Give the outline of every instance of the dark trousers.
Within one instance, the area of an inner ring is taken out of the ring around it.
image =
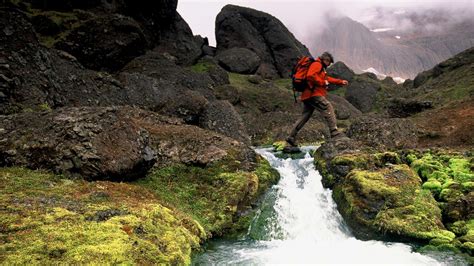
[[[316,109],[323,117],[331,132],[337,130],[336,118],[333,106],[325,97],[321,96],[316,96],[303,101],[304,107],[303,112],[301,117],[294,125],[289,137],[295,140],[298,132],[300,131],[310,118]]]

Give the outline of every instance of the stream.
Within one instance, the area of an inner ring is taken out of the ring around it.
[[[207,244],[205,252],[196,255],[193,259],[193,265],[221,265],[225,264],[238,265],[291,264],[382,264],[437,265],[466,265],[461,259],[449,254],[441,253],[420,254],[413,251],[413,247],[407,244],[376,241],[362,241],[355,238],[351,233],[338,211],[332,196],[332,190],[323,188],[319,172],[314,168],[313,159],[308,153],[317,147],[305,147],[301,149],[306,153],[304,159],[281,159],[276,157],[272,148],[263,148],[255,150],[268,160],[272,167],[278,170],[281,176],[279,183],[275,185],[267,192],[257,213],[246,235],[240,239],[230,240],[213,240]]]

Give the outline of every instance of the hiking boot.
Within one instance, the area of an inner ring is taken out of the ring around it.
[[[337,139],[341,138],[346,137],[345,133],[343,133],[343,132],[336,129],[334,130],[332,130],[331,133],[331,139]]]
[[[286,141],[290,146],[297,147],[296,141],[294,137],[288,137],[286,140]]]

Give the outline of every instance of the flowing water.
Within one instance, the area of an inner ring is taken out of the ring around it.
[[[399,243],[390,243],[379,241],[364,241],[358,240],[351,234],[337,210],[330,191],[322,187],[320,174],[313,167],[313,161],[308,152],[316,147],[303,147],[306,154],[303,159],[280,159],[275,156],[271,149],[257,149],[258,153],[265,157],[280,174],[281,178],[278,184],[272,187],[265,197],[260,208],[245,237],[239,240],[213,240],[207,247],[205,252],[196,256],[193,260],[193,265],[217,265],[230,264],[234,265],[295,264],[309,263],[326,264],[340,263],[347,264],[389,264],[434,265],[453,264],[460,265],[465,264],[453,257],[436,254],[437,258],[413,252],[411,246]]]

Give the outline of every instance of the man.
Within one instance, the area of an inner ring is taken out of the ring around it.
[[[300,98],[304,105],[304,108],[302,116],[294,125],[289,137],[285,140],[292,146],[297,146],[296,141],[296,136],[310,118],[315,109],[323,116],[330,131],[331,138],[338,137],[344,135],[342,132],[337,129],[335,112],[331,103],[326,98],[328,84],[347,85],[349,81],[334,78],[326,75],[326,68],[328,67],[334,62],[333,57],[330,53],[325,52],[312,63],[307,72],[307,80],[308,86],[302,93]]]

